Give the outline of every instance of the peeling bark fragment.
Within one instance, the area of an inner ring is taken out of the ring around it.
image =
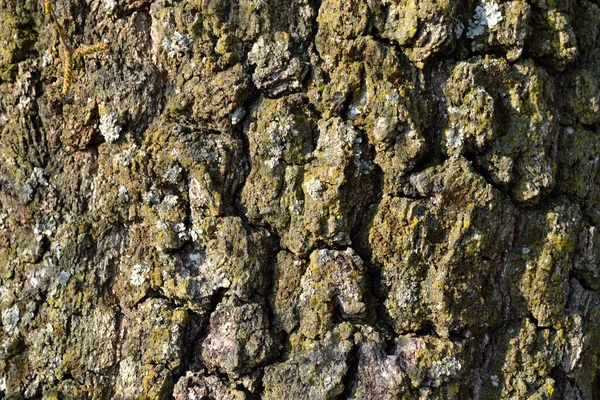
[[[256,303],[244,304],[234,298],[230,298],[224,302],[219,304],[216,309],[211,315],[207,336],[203,342],[200,357],[204,365],[211,369],[236,377],[249,372],[258,366],[265,363],[272,355],[274,348],[274,341],[269,329],[267,314],[261,305]]]
[[[292,58],[290,51],[290,36],[284,32],[277,32],[272,39],[268,38],[262,37],[253,45],[252,49],[248,55],[248,61],[256,67],[253,77],[254,83],[258,89],[264,89],[269,97],[277,97],[283,94],[294,92],[302,89],[302,82],[308,71],[309,64],[296,58]]]

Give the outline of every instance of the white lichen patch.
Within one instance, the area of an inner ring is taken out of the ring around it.
[[[172,228],[175,233],[177,233],[179,238],[185,241],[189,238],[188,232],[186,227],[185,224],[181,223],[175,223],[177,224],[173,224],[173,228]]]
[[[175,31],[173,36],[164,38],[161,44],[166,53],[168,57],[173,58],[178,58],[184,55],[190,51],[193,41],[193,40],[190,36],[181,34],[180,32]]]
[[[319,265],[323,266],[335,259],[335,254],[333,251],[325,249],[320,249],[322,250],[318,250],[318,259]]]
[[[373,131],[374,138],[379,141],[383,141],[390,130],[391,120],[390,118],[383,117],[379,117],[376,122]]]
[[[54,58],[51,52],[47,49],[44,53],[42,57],[42,61],[41,65],[44,69],[45,68],[53,64],[54,60]]]
[[[205,262],[206,258],[204,254],[199,252],[194,252],[196,253],[190,253],[188,257],[191,268],[198,269],[200,265],[201,265]]]
[[[273,169],[279,165],[279,158],[277,157],[273,157],[265,161],[265,165],[270,169]]]
[[[2,319],[3,326],[6,332],[12,333],[17,326],[20,319],[20,311],[17,304],[13,305],[14,306],[3,311],[1,315]]]
[[[491,378],[491,382],[494,387],[498,387],[499,385],[499,379],[497,375],[492,375]]]
[[[179,165],[173,165],[168,168],[163,175],[164,178],[168,181],[174,184],[178,184],[181,180],[181,177],[183,170]]]
[[[31,284],[33,288],[35,288],[39,287],[40,283],[39,279],[36,277],[34,276],[30,278],[30,284]]]
[[[27,96],[21,96],[19,101],[18,108],[21,109],[26,109],[31,102],[31,98]]]
[[[452,357],[447,357],[442,360],[438,360],[433,364],[439,376],[455,376],[462,368],[461,362]]]
[[[11,299],[11,293],[9,289],[4,286],[0,286],[0,303],[9,303]]]
[[[350,120],[354,119],[360,115],[362,113],[367,100],[367,94],[365,90],[362,94],[361,98],[359,99],[358,103],[354,103],[350,105],[348,109],[348,114]]]
[[[289,212],[294,215],[299,215],[303,212],[304,208],[304,201],[299,199],[295,199],[297,200],[291,202],[288,208]]]
[[[57,278],[57,280],[62,286],[66,286],[71,276],[71,275],[68,271],[64,271],[64,270],[60,272]]]
[[[119,139],[122,128],[117,124],[118,119],[116,113],[112,112],[100,116],[100,124],[99,128],[102,135],[107,142],[111,143]]]
[[[320,180],[316,178],[312,178],[304,183],[305,192],[314,200],[316,200],[320,197],[318,195],[322,190],[323,189],[322,184]]]
[[[121,199],[126,202],[130,201],[129,200],[129,197],[127,188],[125,186],[121,185],[120,185],[118,189],[118,194]]]
[[[179,197],[175,195],[168,195],[166,196],[165,196],[162,202],[162,203],[167,210],[173,210],[177,207]]]
[[[28,179],[23,183],[22,190],[23,201],[26,203],[32,202],[36,189],[40,187],[48,187],[48,182],[43,175],[43,169],[39,167],[35,167],[32,172]]]
[[[190,181],[189,189],[188,194],[191,206],[194,209],[205,207],[209,205],[211,200],[211,195],[210,191],[206,188],[204,184],[200,182],[196,177],[192,177]]]
[[[363,158],[362,149],[362,138],[356,134],[353,141],[353,160],[354,164],[357,168],[362,174],[368,174],[376,167],[368,160]]]
[[[419,297],[419,288],[417,283],[413,282],[408,284],[408,287],[404,288],[405,290],[400,291],[397,295],[397,307],[400,309],[406,309],[414,304],[418,301]]]
[[[104,2],[104,6],[106,10],[110,13],[114,12],[117,6],[117,1],[115,0],[105,0]]]
[[[243,119],[246,114],[246,111],[241,107],[239,107],[233,111],[231,115],[231,121],[232,125],[236,125],[240,123]]]
[[[36,186],[46,187],[48,186],[48,182],[44,176],[44,172],[43,168],[39,167],[35,167],[32,172],[32,175],[31,180],[36,181],[34,182],[38,185]]]
[[[117,166],[130,167],[134,160],[135,155],[138,154],[137,149],[135,145],[130,148],[128,148],[118,153],[114,156],[112,161],[114,166],[119,167]]]
[[[146,282],[148,275],[149,271],[149,267],[145,265],[139,264],[135,264],[132,268],[130,278],[130,282],[132,286],[138,287],[142,285]]]
[[[165,221],[161,220],[157,220],[155,224],[158,231],[165,231],[168,229],[168,225]]]
[[[498,4],[493,1],[485,1],[476,7],[473,17],[469,20],[467,34],[467,38],[472,39],[483,34],[486,28],[492,29],[504,19],[499,9]]]
[[[160,197],[157,192],[151,189],[151,190],[142,194],[142,200],[147,204],[151,205],[155,205],[160,203]]]
[[[499,10],[499,5],[493,2],[484,4],[486,15],[487,25],[490,29],[495,27],[497,25],[503,20],[503,16]]]
[[[136,384],[140,373],[138,370],[136,362],[128,358],[126,358],[119,363],[119,368],[117,382],[118,393],[119,393],[125,398],[136,398],[140,396],[142,390]]]
[[[269,142],[268,152],[270,159],[266,162],[269,167],[273,168],[278,165],[279,159],[283,156],[286,143],[294,139],[296,132],[294,128],[294,122],[291,116],[286,116],[271,122],[267,130],[269,137],[270,144]]]
[[[41,268],[32,273],[32,275],[29,280],[29,283],[31,283],[31,286],[35,288],[39,287],[42,283],[43,282],[47,280],[48,275],[48,271],[44,268]]]
[[[348,114],[350,119],[354,119],[359,116],[362,112],[361,109],[356,106],[356,105],[353,104],[349,106],[348,110]]]
[[[457,129],[451,128],[446,132],[445,137],[446,145],[448,150],[450,150],[454,153],[460,153],[462,150],[465,137],[464,136],[464,132],[462,128]]]

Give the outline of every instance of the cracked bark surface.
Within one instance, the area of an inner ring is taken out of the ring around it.
[[[62,96],[61,40],[39,0],[0,0],[0,397],[10,399],[316,399],[600,399],[600,135],[600,2],[596,0],[462,0],[453,2],[433,0],[54,0],[54,8],[72,46],[107,42],[109,51],[76,59],[70,94]]]

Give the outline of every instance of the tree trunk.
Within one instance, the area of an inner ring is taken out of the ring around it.
[[[14,399],[298,399],[600,399],[600,165],[600,0],[491,0],[52,0],[0,0],[0,397]]]

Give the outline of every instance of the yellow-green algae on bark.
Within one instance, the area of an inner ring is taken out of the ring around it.
[[[317,399],[598,399],[600,395],[600,43],[600,3],[596,0],[52,0],[57,15],[74,49],[90,43],[110,43],[109,51],[75,60],[72,90],[62,95],[61,41],[40,0],[0,0],[0,397],[8,399],[179,399]]]

